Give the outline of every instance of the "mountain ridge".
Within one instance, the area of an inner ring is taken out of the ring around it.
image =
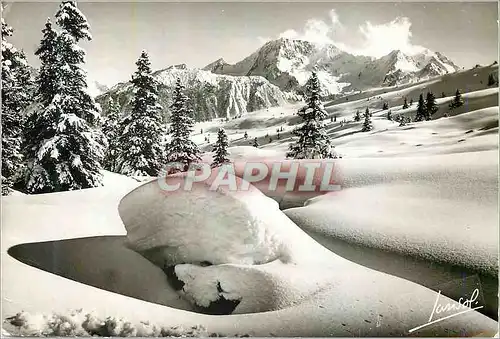
[[[302,88],[313,70],[317,71],[322,87],[323,95],[340,94],[347,92],[363,90],[371,87],[390,86],[411,82],[415,82],[428,78],[458,71],[460,68],[442,53],[424,49],[417,53],[404,53],[400,50],[395,50],[379,58],[352,54],[342,50],[333,44],[318,45],[304,40],[282,38],[269,41],[247,57],[234,64],[229,64],[221,58],[209,64],[203,68],[216,74],[222,74],[238,76],[261,75],[285,91],[297,91],[301,92]]]

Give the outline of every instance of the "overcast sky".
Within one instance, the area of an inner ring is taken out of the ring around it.
[[[164,68],[172,64],[185,63],[190,67],[201,67],[221,57],[231,63],[237,62],[255,51],[267,40],[282,36],[312,40],[318,42],[332,42],[352,53],[381,56],[395,49],[406,51],[418,50],[421,46],[441,52],[460,66],[471,67],[477,64],[489,64],[498,58],[498,11],[496,2],[482,3],[324,3],[220,3],[97,2],[78,4],[91,24],[93,41],[81,44],[87,51],[87,69],[91,79],[107,85],[113,85],[120,81],[128,80],[135,67],[135,62],[142,49],[148,50],[154,70]],[[33,53],[41,37],[41,31],[48,16],[53,18],[59,3],[14,2],[10,4],[3,14],[6,20],[15,30],[11,41],[17,47],[25,50],[31,63],[36,66],[38,61]]]

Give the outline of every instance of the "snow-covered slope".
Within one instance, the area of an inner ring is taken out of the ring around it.
[[[210,120],[211,118],[236,116],[260,109],[286,104],[286,96],[279,88],[261,76],[237,77],[225,75],[217,75],[208,71],[197,69],[189,69],[183,64],[154,72],[153,76],[160,83],[159,90],[159,100],[167,115],[171,101],[171,97],[176,79],[180,78],[186,89],[186,94],[189,99],[189,104],[194,112],[194,118],[199,121],[204,120]],[[131,84],[127,82],[116,85],[106,93],[97,98],[105,109],[108,96],[113,97],[126,113],[130,109],[129,105],[132,99],[133,89]]]
[[[231,65],[220,59],[208,65],[204,69],[219,74],[242,75],[261,75],[284,90],[288,91],[298,89],[305,84],[312,70],[317,70],[323,89],[324,95],[353,91],[384,85],[391,85],[410,82],[457,71],[459,67],[440,53],[427,50],[413,55],[405,54],[400,51],[394,51],[378,59],[360,55],[355,55],[342,51],[334,45],[317,45],[307,41],[282,38],[268,42],[258,50],[238,63]]]

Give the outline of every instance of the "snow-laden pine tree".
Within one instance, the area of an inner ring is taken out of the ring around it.
[[[404,101],[404,103],[402,108],[405,109],[409,108],[409,106],[407,102],[407,98],[405,96]]]
[[[371,120],[371,115],[368,108],[366,108],[364,115],[364,120],[362,130],[362,132],[366,132],[372,130],[373,128],[373,126]]]
[[[120,128],[121,132],[118,140],[120,147],[117,159],[117,171],[123,174],[131,176],[153,176],[157,175],[161,168],[165,159],[163,138],[165,134],[164,119],[161,111],[162,107],[158,102],[158,85],[152,74],[151,66],[148,55],[146,51],[142,51],[140,56],[136,63],[137,71],[133,74],[131,82],[134,87],[134,96],[132,102],[132,109],[130,114],[122,119]]]
[[[108,113],[104,119],[102,127],[102,131],[106,138],[108,142],[108,146],[106,150],[103,162],[103,166],[106,170],[113,171],[117,171],[117,158],[120,153],[120,147],[119,138],[121,134],[121,128],[120,121],[121,115],[119,106],[115,102],[111,96],[108,101],[108,107],[107,111]]]
[[[303,119],[303,124],[299,127],[293,130],[292,134],[298,137],[295,143],[291,144],[287,157],[297,159],[318,159],[331,158],[331,144],[323,125],[323,120],[327,118],[327,113],[320,99],[320,84],[316,73],[314,71],[311,77],[308,81],[306,88],[306,105],[296,113]]]
[[[432,115],[436,113],[438,110],[438,108],[434,94],[432,92],[428,92],[426,96],[425,109],[425,120],[431,120]]]
[[[25,135],[28,141],[26,151],[27,157],[26,190],[31,193],[40,193],[73,190],[94,187],[102,185],[101,162],[104,152],[106,141],[99,128],[100,121],[100,108],[87,91],[86,73],[81,66],[85,60],[85,51],[77,45],[82,40],[91,40],[90,27],[85,17],[78,8],[75,1],[63,1],[56,14],[56,21],[61,29],[59,35],[53,31],[50,22],[46,24],[42,41],[36,53],[41,59],[41,69],[37,82],[39,107],[29,119]]]
[[[425,120],[426,114],[426,107],[424,99],[422,94],[420,94],[416,112],[415,121],[417,122]]]
[[[454,109],[459,107],[463,105],[464,103],[463,99],[462,99],[460,91],[457,88],[455,95],[454,99],[453,99],[449,105],[450,110],[451,109]]]
[[[191,110],[188,108],[187,103],[188,98],[184,93],[184,87],[181,82],[180,78],[177,78],[175,88],[173,94],[173,102],[170,108],[171,114],[170,119],[171,123],[169,131],[170,137],[167,147],[167,161],[170,163],[179,163],[183,164],[183,170],[186,171],[191,163],[195,163],[201,160],[200,156],[200,152],[197,145],[190,139],[194,123]]]
[[[22,170],[22,158],[21,146],[22,142],[23,112],[30,103],[32,95],[31,91],[32,85],[31,77],[26,58],[23,52],[18,50],[6,39],[13,35],[13,29],[5,23],[3,18],[1,19],[2,27],[1,45],[2,49],[1,110],[1,127],[2,143],[1,162],[2,188],[1,186],[2,195],[10,194],[13,184],[18,181]]]
[[[227,150],[228,146],[228,139],[224,129],[220,128],[218,132],[217,139],[216,143],[215,144],[213,152],[214,154],[213,158],[213,162],[211,165],[212,168],[220,166],[222,164],[230,162],[231,161],[227,158],[229,154]]]

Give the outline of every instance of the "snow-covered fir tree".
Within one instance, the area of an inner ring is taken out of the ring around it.
[[[297,159],[318,159],[331,158],[331,144],[323,125],[323,120],[327,118],[327,113],[322,104],[320,98],[320,84],[316,73],[314,71],[306,86],[307,91],[306,106],[299,110],[297,114],[302,118],[303,124],[299,127],[293,130],[292,134],[298,137],[295,143],[291,144],[287,157]]]
[[[120,109],[117,103],[116,104],[112,97],[109,97],[108,104],[107,114],[104,120],[102,127],[102,131],[108,141],[108,146],[106,150],[103,162],[103,166],[106,170],[113,171],[117,171],[118,158],[117,158],[120,153],[120,147],[119,138],[121,134],[121,130],[120,117],[121,119]]]
[[[227,150],[228,146],[228,139],[224,129],[220,128],[218,132],[217,139],[217,140],[215,144],[213,152],[214,154],[213,158],[213,162],[210,167],[217,167],[221,165],[222,164],[230,162],[231,161],[227,158],[229,154]]]
[[[407,99],[406,96],[404,99],[404,103],[402,108],[405,109],[409,108],[408,101],[407,103]]]
[[[425,120],[431,120],[432,115],[436,113],[438,110],[438,108],[434,94],[432,92],[428,92],[426,96],[425,109]]]
[[[368,108],[366,108],[364,115],[364,120],[362,130],[362,132],[366,132],[372,130],[373,128],[373,126],[371,120],[371,115]]]
[[[146,175],[153,176],[157,175],[165,161],[164,144],[163,140],[165,135],[164,119],[161,111],[162,107],[158,102],[158,85],[152,74],[151,66],[148,55],[146,51],[142,51],[140,56],[136,63],[137,69],[133,75],[131,82],[134,87],[134,96],[132,102],[132,108],[130,114],[121,120],[119,129],[120,131],[118,141],[119,146],[116,171],[120,173],[131,176],[142,176]]]
[[[63,1],[56,14],[56,21],[61,29],[59,34],[52,29],[50,21],[46,24],[40,46],[36,52],[41,61],[40,72],[37,81],[37,94],[38,108],[32,113],[26,126],[25,135],[27,142],[25,149],[27,159],[26,190],[31,193],[40,193],[73,190],[100,186],[102,183],[101,162],[106,144],[106,140],[98,128],[100,121],[100,108],[87,91],[86,73],[80,66],[84,63],[85,51],[77,45],[82,40],[91,40],[90,27],[84,15],[80,11],[74,1]]]
[[[415,121],[417,121],[417,122],[425,120],[426,114],[426,107],[424,99],[422,94],[420,94],[416,112]]]
[[[453,99],[449,105],[450,110],[451,109],[454,109],[459,107],[463,105],[464,103],[463,99],[462,99],[460,91],[457,88],[455,95],[454,99]]]
[[[173,94],[173,102],[170,108],[171,114],[170,119],[171,123],[169,133],[171,138],[167,146],[167,161],[170,163],[179,163],[183,164],[183,170],[186,171],[191,163],[195,163],[201,160],[200,156],[200,152],[197,145],[190,139],[194,123],[191,110],[188,108],[187,103],[188,98],[184,93],[184,87],[181,82],[180,78],[177,78],[175,88]]]
[[[23,112],[30,103],[32,95],[32,82],[29,68],[26,57],[22,51],[18,51],[7,39],[13,34],[13,29],[5,23],[2,17],[2,39],[1,44],[2,50],[1,109],[1,120],[2,150],[1,155],[2,195],[6,195],[10,193],[14,184],[18,181],[22,170],[22,159],[21,146],[22,142]]]
[[[361,119],[361,115],[359,110],[357,110],[354,116],[354,121],[359,122]]]

